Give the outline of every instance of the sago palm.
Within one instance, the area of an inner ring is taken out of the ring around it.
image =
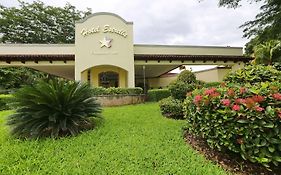
[[[14,98],[15,106],[17,107],[15,113],[9,116],[7,124],[11,126],[11,134],[21,137],[27,137],[36,138],[48,136],[57,138],[56,137],[68,135],[77,135],[82,130],[93,125],[91,118],[93,117],[97,117],[101,110],[100,105],[93,96],[93,92],[89,85],[77,82],[62,80],[52,80],[48,81],[42,81],[33,86],[25,86],[14,94]]]

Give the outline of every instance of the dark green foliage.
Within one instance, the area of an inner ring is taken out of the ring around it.
[[[12,101],[12,96],[10,95],[0,95],[0,111],[3,110],[7,110],[12,109],[11,105],[10,104]]]
[[[248,65],[250,66],[247,66],[242,69],[237,70],[236,72],[230,73],[224,78],[224,80],[227,84],[228,83],[245,84],[246,83],[254,84],[258,82],[264,82],[268,81],[269,82],[280,81],[281,79],[281,72],[277,70],[272,66],[252,65]]]
[[[217,87],[221,85],[221,82],[207,82],[202,86],[206,88],[213,87]]]
[[[84,12],[77,10],[75,7],[68,3],[63,7],[55,7],[46,5],[40,1],[36,1],[29,3],[23,1],[19,1],[19,8],[13,7],[5,7],[0,5],[0,32],[4,36],[1,38],[1,42],[6,43],[74,43],[75,37],[75,21],[79,20],[92,13],[90,9]]]
[[[165,98],[160,101],[159,102],[160,109],[162,114],[163,115],[168,118],[179,119],[184,119],[183,109],[183,105],[182,101],[175,99],[172,97],[167,97],[169,98]]]
[[[104,95],[139,95],[143,93],[143,92],[142,88],[138,87],[132,88],[128,88],[112,87],[108,88],[100,87],[94,87],[93,90],[93,92],[95,96]]]
[[[177,80],[185,83],[190,83],[188,84],[192,83],[195,83],[196,81],[196,77],[194,73],[188,70],[184,70],[178,75]]]
[[[54,76],[28,68],[24,67],[10,67],[8,68],[0,68],[0,89],[7,90],[17,89],[24,85],[29,85],[33,84],[37,81],[41,79],[55,78],[54,77]]]
[[[267,167],[275,165],[278,166],[281,162],[281,82],[267,82],[265,83],[258,83],[254,85],[248,84],[244,86],[227,86],[218,88],[204,89],[194,91],[185,101],[184,106],[184,111],[186,115],[189,132],[199,135],[206,139],[208,144],[212,147],[223,151],[227,150],[235,152],[241,155],[243,159],[249,160],[252,162],[261,164]]]
[[[191,84],[185,83],[181,81],[175,81],[171,83],[168,88],[169,88],[172,97],[179,100],[183,100],[187,97],[186,96],[187,93],[192,91],[198,87],[198,85],[194,83]]]
[[[17,91],[14,95],[14,103],[17,108],[15,114],[9,115],[7,124],[10,125],[12,135],[29,138],[38,138],[46,136],[50,136],[55,138],[67,135],[76,135],[85,129],[91,128],[93,124],[91,121],[91,117],[96,117],[101,111],[100,106],[93,97],[93,91],[89,85],[76,82],[61,80],[52,80],[48,81],[41,81],[37,84],[33,86],[27,86]]]
[[[167,89],[151,89],[153,90],[148,90],[148,95],[147,93],[148,101],[158,101],[168,97],[172,95],[171,94],[169,90]]]

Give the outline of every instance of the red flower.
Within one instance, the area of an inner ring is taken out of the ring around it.
[[[240,109],[240,106],[238,105],[233,105],[232,110],[237,111],[241,110]]]
[[[234,90],[232,89],[228,89],[228,92],[227,92],[229,96],[234,96],[235,94]]]
[[[264,97],[259,95],[256,95],[252,97],[253,100],[258,103],[263,102],[265,98]]]
[[[242,104],[246,103],[246,100],[241,98],[239,98],[235,100],[235,103],[238,104]]]
[[[221,102],[223,105],[229,107],[231,103],[232,102],[228,99],[222,99]]]
[[[220,96],[220,93],[216,92],[213,93],[209,95],[212,97],[216,97]]]
[[[264,108],[257,106],[255,108],[256,111],[260,112],[264,111]]]
[[[195,95],[194,102],[197,106],[201,101],[203,97],[201,95],[197,95],[196,97]]]
[[[281,100],[281,94],[280,93],[276,93],[272,95],[273,98],[277,100]]]
[[[247,108],[251,108],[254,107],[256,102],[252,99],[254,98],[246,98],[245,103],[247,107]]]
[[[216,88],[213,88],[205,90],[204,95],[210,95],[216,92]]]
[[[243,94],[246,92],[246,88],[245,87],[241,87],[240,89],[240,93]]]

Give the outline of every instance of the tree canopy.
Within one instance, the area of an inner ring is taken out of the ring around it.
[[[40,1],[34,1],[33,3],[29,3],[19,0],[19,7],[5,7],[0,4],[0,32],[2,36],[1,41],[4,43],[74,43],[75,37],[75,21],[79,20],[92,13],[90,8],[85,11],[78,11],[75,7],[68,3],[63,7],[55,7],[46,5]]]
[[[266,63],[270,64],[273,62],[280,62],[281,53],[279,52],[280,44],[275,43],[280,43],[281,39],[281,0],[251,0],[250,3],[257,2],[262,2],[262,6],[260,8],[260,12],[256,15],[255,20],[245,22],[241,27],[244,28],[244,37],[251,38],[250,42],[246,43],[246,50],[245,48],[246,55],[250,55],[254,54],[257,58],[255,59],[256,63]],[[219,0],[219,6],[224,6],[230,8],[236,8],[241,6],[242,0]],[[273,51],[275,55],[269,53]]]

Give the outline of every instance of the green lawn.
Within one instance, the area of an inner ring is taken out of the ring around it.
[[[229,174],[215,165],[196,152],[184,142],[181,128],[184,124],[184,121],[179,121],[163,118],[156,103],[148,103],[139,105],[109,108],[105,108],[103,111],[104,120],[95,130],[86,132],[76,137],[56,140],[48,139],[40,141],[23,141],[13,138],[8,135],[8,128],[4,125],[5,117],[12,112],[7,111],[0,112],[0,174],[6,175],[35,174],[75,174],[98,174],[164,174],[205,175]]]

